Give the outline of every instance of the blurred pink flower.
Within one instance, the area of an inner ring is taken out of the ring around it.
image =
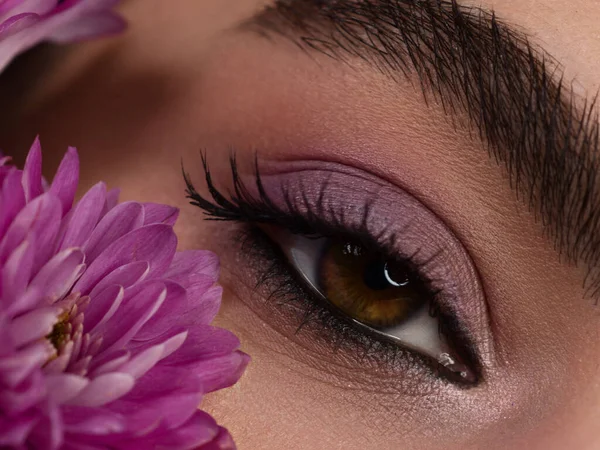
[[[235,448],[231,436],[206,413],[197,409],[204,394],[232,385],[240,378],[249,358],[238,350],[239,340],[229,331],[210,326],[220,305],[222,289],[217,285],[218,257],[209,251],[176,251],[177,239],[172,229],[179,211],[166,205],[131,202],[117,204],[118,192],[98,182],[73,206],[80,166],[75,148],[67,152],[50,186],[41,177],[41,145],[35,140],[22,171],[9,164],[8,158],[0,158],[0,448],[71,449],[228,449]]]
[[[125,23],[121,17],[111,10],[120,0],[0,0],[0,72],[4,69],[15,56],[43,41],[50,41],[62,43],[87,39],[99,36],[117,33],[124,29]]]

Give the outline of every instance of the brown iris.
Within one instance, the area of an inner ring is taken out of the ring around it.
[[[326,249],[321,261],[320,272],[320,285],[323,293],[329,301],[347,315],[365,324],[381,329],[396,325],[404,321],[414,312],[427,304],[429,296],[423,282],[417,278],[405,264],[399,261],[383,259],[380,254],[366,250],[363,246],[343,241],[333,241]]]

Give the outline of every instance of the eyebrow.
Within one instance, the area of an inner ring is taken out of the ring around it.
[[[584,283],[587,294],[598,300],[600,293],[600,204],[598,172],[599,124],[595,97],[591,100],[576,98],[572,88],[564,83],[560,66],[546,52],[532,44],[524,33],[500,21],[494,13],[475,7],[462,6],[453,1],[421,0],[278,0],[252,19],[248,25],[265,36],[281,35],[290,39],[305,51],[316,51],[351,65],[352,58],[360,58],[393,79],[417,77],[426,102],[433,96],[440,102],[446,113],[467,115],[470,128],[476,130],[495,162],[506,166],[511,186],[535,215],[563,261],[588,267]]]

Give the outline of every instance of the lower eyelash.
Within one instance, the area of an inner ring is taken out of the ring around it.
[[[208,201],[196,191],[184,172],[190,203],[201,208],[210,220],[233,221],[243,228],[240,235],[242,252],[246,255],[253,266],[267,266],[256,275],[256,290],[262,290],[268,301],[277,300],[279,308],[291,309],[297,322],[296,335],[309,327],[325,342],[332,343],[332,351],[337,353],[343,345],[354,353],[361,352],[360,358],[373,360],[391,367],[401,366],[403,372],[426,372],[433,378],[453,381],[438,363],[419,353],[400,346],[364,329],[358,329],[352,321],[320,298],[305,285],[280,249],[257,224],[275,224],[297,234],[345,237],[359,242],[366,247],[391,257],[397,254],[396,236],[391,236],[380,243],[383,234],[374,237],[366,226],[370,208],[368,204],[362,225],[347,228],[342,216],[327,208],[319,201],[314,205],[301,195],[299,200],[284,189],[286,209],[282,209],[274,204],[264,190],[257,166],[255,172],[257,198],[251,194],[239,176],[235,156],[230,161],[234,192],[227,197],[219,192],[213,183],[204,155],[203,162],[207,186],[213,201]],[[465,332],[453,315],[442,309],[436,299],[440,291],[434,288],[436,281],[423,276],[424,268],[433,263],[437,255],[433,255],[425,261],[417,261],[418,252],[401,258],[423,282],[428,287],[432,301],[431,315],[438,318],[441,333],[447,336],[454,333],[467,353],[464,358],[479,373],[477,361]],[[305,202],[299,207],[296,201]]]
[[[328,305],[308,288],[304,287],[278,246],[259,228],[245,225],[238,236],[242,252],[258,266],[262,267],[255,283],[255,290],[266,290],[265,296],[267,302],[276,302],[278,308],[285,308],[291,311],[298,323],[295,331],[296,335],[308,328],[319,339],[330,344],[332,353],[338,353],[343,346],[358,356],[358,360],[363,362],[367,360],[393,367],[400,366],[403,373],[417,369],[421,374],[424,368],[427,375],[439,380],[441,367],[435,362],[417,352],[406,349],[383,339],[375,334],[371,335],[367,332],[356,329],[349,319]],[[440,314],[436,309],[432,314]]]

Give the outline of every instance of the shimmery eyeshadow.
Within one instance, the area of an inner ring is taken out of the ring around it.
[[[269,162],[260,164],[261,179],[266,194],[276,206],[284,210],[291,208],[308,215],[313,214],[317,208],[320,215],[350,231],[365,229],[380,243],[391,246],[399,256],[413,261],[431,282],[433,288],[439,291],[438,300],[441,307],[447,309],[460,318],[460,325],[469,335],[479,354],[490,358],[491,338],[487,321],[486,306],[482,288],[470,257],[461,243],[448,227],[427,207],[408,192],[375,176],[347,166],[319,161]],[[244,181],[249,187],[253,183]]]

